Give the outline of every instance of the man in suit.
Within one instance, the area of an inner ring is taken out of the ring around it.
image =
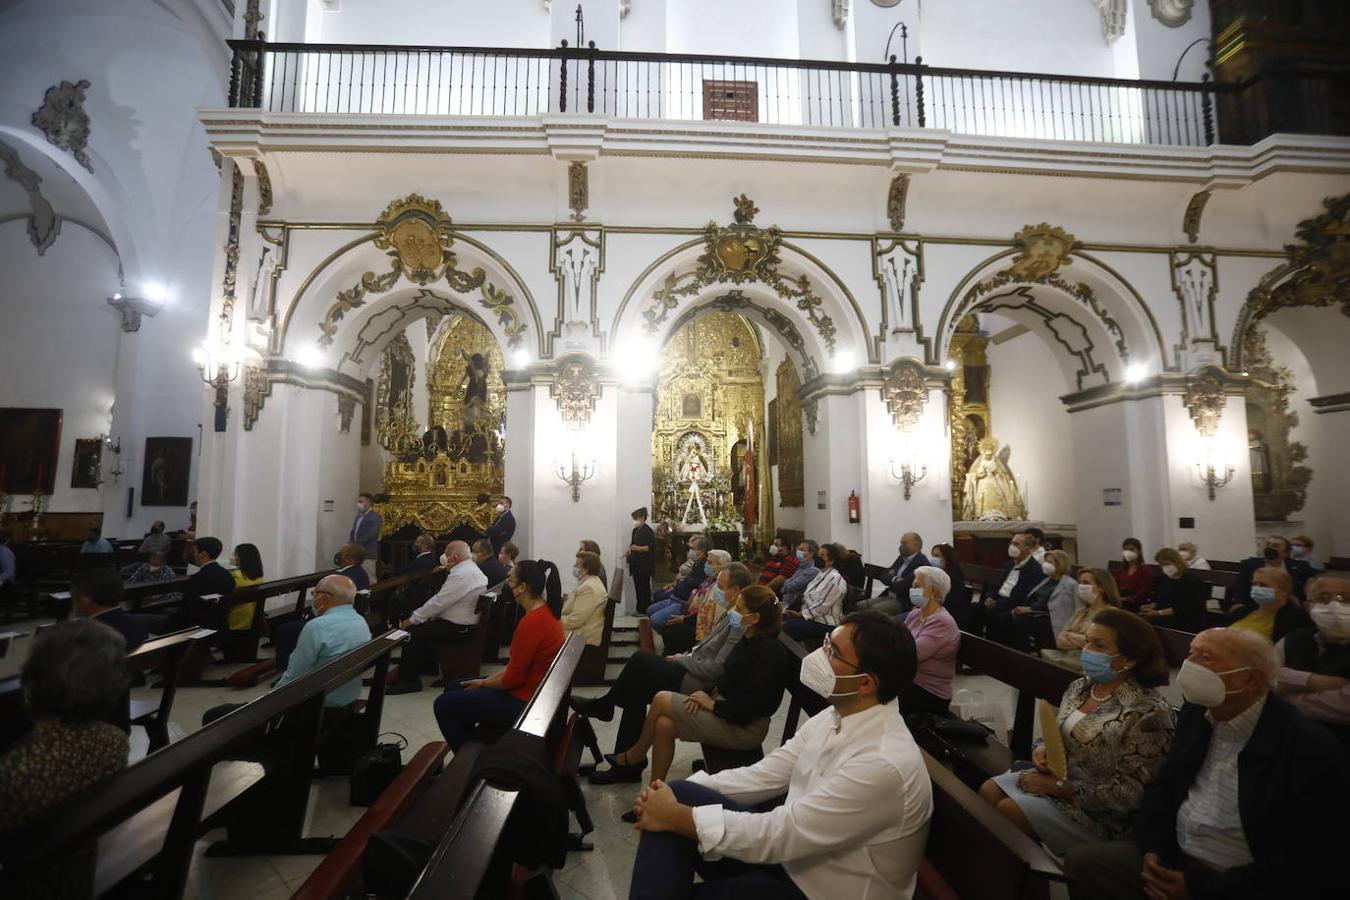
[[[1142,797],[1132,840],[1081,844],[1067,852],[1064,866],[1073,900],[1111,900],[1128,897],[1172,898],[1303,897],[1327,895],[1327,874],[1335,872],[1344,844],[1344,814],[1350,806],[1350,758],[1331,734],[1270,691],[1279,665],[1269,641],[1245,629],[1215,628],[1197,634],[1176,682],[1185,700],[1167,758]]]
[[[440,585],[440,579],[430,577],[401,588],[392,598],[388,592],[381,595],[372,596],[369,607],[363,613],[372,633],[379,633],[398,621],[436,592]],[[440,564],[434,537],[422,533],[413,540],[415,556],[396,573],[401,576],[434,571]],[[365,577],[365,569],[357,568],[343,571],[343,575],[359,573],[359,577]]]
[[[235,584],[232,574],[216,561],[223,549],[222,541],[214,537],[205,536],[195,539],[190,549],[191,558],[199,570],[192,574],[182,592],[182,600],[176,612],[170,617],[166,630],[173,631],[192,626],[203,626],[224,630],[226,609],[223,603],[213,607],[203,602],[202,598],[216,593],[225,599],[234,590]]]
[[[1237,579],[1231,594],[1233,606],[1250,605],[1252,581],[1254,575],[1261,568],[1267,566],[1285,569],[1293,581],[1295,596],[1302,602],[1305,598],[1305,585],[1315,572],[1308,564],[1289,555],[1290,546],[1288,540],[1281,536],[1271,535],[1267,540],[1262,557],[1250,557],[1241,563]]]
[[[143,619],[124,610],[121,604],[124,587],[122,580],[115,571],[106,569],[91,569],[76,576],[70,585],[74,610],[79,617],[93,619],[115,630],[125,638],[127,651],[135,650],[148,638],[148,629]]]
[[[370,588],[371,580],[368,569],[363,565],[366,560],[365,549],[362,545],[354,543],[348,543],[341,548],[338,555],[339,568],[337,573],[348,577],[355,585],[358,592]]]
[[[913,585],[916,569],[931,564],[922,551],[924,541],[918,534],[910,532],[902,535],[897,558],[886,572],[887,591],[875,598],[858,602],[859,608],[878,610],[892,616],[906,614],[912,607],[909,596],[910,589]]]
[[[487,585],[491,587],[500,584],[506,580],[508,573],[506,565],[501,562],[496,551],[488,539],[478,539],[472,546],[474,560],[487,579]]]
[[[439,560],[436,550],[435,540],[432,536],[425,534],[420,534],[413,540],[415,556],[399,570],[398,574],[403,575],[432,570],[439,566]]]
[[[1030,534],[1020,533],[1013,536],[1008,548],[1009,561],[1004,568],[1004,579],[994,596],[984,598],[985,637],[1014,648],[1025,649],[1025,632],[1017,628],[1012,612],[1014,608],[1027,605],[1029,596],[1046,577],[1034,554],[1038,544]]]
[[[364,492],[358,495],[356,506],[357,514],[349,534],[349,543],[360,545],[364,551],[362,566],[366,574],[366,587],[376,578],[376,564],[379,554],[379,543],[382,527],[382,517],[373,507],[373,496]],[[365,589],[359,583],[358,590]]]
[[[496,507],[496,517],[487,530],[487,536],[491,544],[494,554],[500,553],[502,546],[513,537],[516,527],[516,521],[512,511],[512,499],[507,496],[502,496]]]

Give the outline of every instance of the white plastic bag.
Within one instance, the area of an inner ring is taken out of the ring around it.
[[[1009,725],[1006,713],[999,704],[986,701],[982,691],[963,689],[957,692],[950,706],[951,712],[960,719],[979,722],[991,731],[995,739],[1006,744],[1009,739]]]

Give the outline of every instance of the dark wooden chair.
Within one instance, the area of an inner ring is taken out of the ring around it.
[[[479,596],[476,608],[477,620],[469,639],[438,644],[437,652],[441,679],[445,682],[473,677],[480,673],[489,627],[489,611],[496,598],[493,594],[484,593]]]

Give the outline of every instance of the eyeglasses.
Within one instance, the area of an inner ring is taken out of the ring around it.
[[[826,658],[832,660],[837,659],[847,665],[857,670],[861,668],[859,664],[853,663],[842,657],[840,650],[836,646],[831,639],[827,637],[822,646],[823,651]]]

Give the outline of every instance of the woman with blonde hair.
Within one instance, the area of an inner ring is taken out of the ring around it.
[[[1104,568],[1080,569],[1076,591],[1078,607],[1056,636],[1056,648],[1041,650],[1041,656],[1072,670],[1081,671],[1081,653],[1087,642],[1088,627],[1097,613],[1108,608],[1119,608],[1121,600],[1114,577]]]
[[[1064,626],[1077,608],[1077,582],[1071,575],[1071,561],[1063,550],[1051,550],[1046,552],[1039,565],[1045,578],[1031,593],[1026,605],[1012,608],[1013,620],[1022,632],[1025,650],[1052,649],[1056,647],[1055,637]]]

